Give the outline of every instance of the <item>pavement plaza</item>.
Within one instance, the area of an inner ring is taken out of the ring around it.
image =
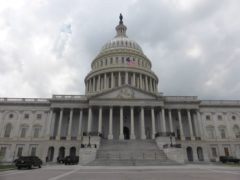
[[[72,166],[58,165],[47,165],[40,169],[24,170],[16,170],[1,172],[0,175],[0,180],[31,180],[29,179],[38,180],[78,180],[118,180],[146,180],[182,180],[203,180],[240,180],[240,167],[235,167],[215,165],[194,165],[172,166],[159,166],[125,167],[91,167],[76,165]]]

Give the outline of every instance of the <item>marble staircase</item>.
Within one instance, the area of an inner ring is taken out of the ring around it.
[[[132,166],[151,165],[172,164],[173,162],[169,160],[163,151],[157,147],[156,142],[153,140],[101,140],[100,146],[97,152],[95,160],[87,165],[96,166]]]

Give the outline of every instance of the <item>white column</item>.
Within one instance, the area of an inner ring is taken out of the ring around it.
[[[181,140],[185,140],[185,136],[184,135],[182,123],[181,115],[181,111],[182,110],[178,109],[178,116],[179,124],[180,132],[180,136]]]
[[[161,108],[161,112],[162,118],[161,117],[162,121],[162,132],[165,133],[166,133],[166,123],[165,116],[165,112],[164,108]]]
[[[92,92],[92,79],[93,78],[89,79],[89,92]]]
[[[68,128],[68,132],[67,139],[70,140],[71,138],[71,133],[72,125],[73,113],[73,109],[70,109],[70,114]]]
[[[202,141],[203,140],[205,139],[204,135],[203,131],[204,133],[203,128],[204,128],[203,123],[201,120],[201,116],[199,111],[197,109],[197,127],[199,131],[199,135]]]
[[[81,138],[82,132],[82,123],[83,111],[84,110],[80,109],[79,117],[79,121],[78,134],[78,140],[82,139]]]
[[[130,137],[131,139],[135,139],[134,125],[134,107],[131,106],[130,108],[131,122],[131,133]]]
[[[172,116],[171,109],[169,109],[168,112],[169,120],[170,128],[170,132],[173,132],[173,127]]]
[[[114,108],[110,107],[109,112],[109,130],[108,139],[113,139],[112,129],[113,125],[112,123],[113,113],[113,109]]]
[[[3,115],[3,111],[0,111],[0,137],[2,137],[2,131],[4,127]]]
[[[146,91],[149,91],[148,84],[148,78],[145,74],[145,87]]]
[[[121,72],[119,72],[118,75],[118,85],[121,86]]]
[[[142,76],[142,74],[140,74],[139,77],[140,85],[140,89],[143,89]]]
[[[20,124],[23,120],[24,112],[23,111],[19,111],[19,116],[16,123],[15,124],[15,128],[13,130],[13,137],[14,139],[18,139],[19,137]],[[11,133],[12,134],[11,132],[10,137],[12,137]],[[3,135],[4,137],[4,133],[3,131]]]
[[[141,139],[146,139],[145,130],[145,126],[144,113],[144,107],[141,107],[141,125],[140,123],[141,127]]]
[[[152,78],[150,76],[149,83],[149,91],[152,92],[153,92],[152,83]]]
[[[193,140],[195,139],[193,133],[192,124],[191,117],[190,110],[187,110],[188,120],[189,127],[190,131],[190,135],[192,141]]]
[[[133,73],[133,77],[132,86],[134,86],[135,88],[136,84],[136,79],[134,71]]]
[[[97,91],[96,90],[96,88],[95,77],[93,77],[93,92]]]
[[[98,75],[97,78],[98,78],[97,83],[97,91],[100,91],[100,83],[101,79],[100,81],[100,75]]]
[[[155,80],[153,78],[152,80],[152,84],[153,92],[155,92],[155,86],[154,83],[155,85]]]
[[[223,119],[225,123],[226,127],[226,133],[225,131],[226,135],[226,138],[229,139],[234,139],[235,137],[235,135],[231,127],[232,126],[229,122],[228,124],[229,119],[228,121],[229,115],[227,112],[223,112]]]
[[[155,123],[155,116],[154,107],[152,107],[151,109],[151,113],[152,127],[152,139],[155,139],[156,130]]]
[[[104,89],[107,89],[107,74],[105,72],[104,77]]]
[[[4,111],[0,111],[0,137],[3,137],[3,133],[2,133],[4,130],[4,122],[3,115]]]
[[[114,88],[114,75],[112,71],[111,76],[111,88]]]
[[[122,140],[124,139],[123,128],[123,108],[121,105],[120,110],[120,132],[119,139]]]
[[[125,84],[128,84],[128,72],[125,72]]]
[[[101,133],[102,133],[102,107],[99,107],[99,112],[98,125],[98,132]]]
[[[60,112],[59,120],[58,127],[57,138],[59,141],[61,137],[61,133],[62,121],[63,113],[63,109],[61,107]]]
[[[47,120],[46,127],[47,131],[46,129],[46,138],[47,140],[50,139],[51,127],[52,123],[53,109],[50,109],[49,115]]]
[[[88,123],[87,132],[90,133],[92,128],[92,109],[93,108],[89,107],[88,112]]]

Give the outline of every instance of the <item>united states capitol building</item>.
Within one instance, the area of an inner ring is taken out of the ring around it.
[[[91,64],[91,69],[85,78],[85,95],[54,95],[50,98],[0,98],[0,162],[11,162],[19,156],[32,155],[37,155],[45,162],[56,162],[58,158],[70,155],[77,155],[80,159],[79,164],[108,165],[122,163],[127,165],[138,164],[159,164],[169,162],[183,163],[194,162],[204,162],[219,161],[219,156],[228,155],[240,158],[240,100],[200,100],[195,96],[164,96],[158,89],[160,82],[155,73],[151,70],[152,66],[151,60],[145,55],[139,44],[128,38],[126,33],[127,29],[120,15],[120,20],[116,28],[116,36],[104,45]]]

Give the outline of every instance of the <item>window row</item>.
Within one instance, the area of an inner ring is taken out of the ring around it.
[[[206,115],[206,120],[210,120],[208,121],[213,120],[213,116],[209,115]],[[217,115],[217,120],[223,120],[223,118],[224,120],[223,115]],[[237,118],[237,116],[235,115],[231,115],[230,118],[232,120],[236,120]]]
[[[108,65],[117,64],[125,64],[131,66],[139,66],[143,67],[148,68],[150,69],[151,67],[150,63],[147,61],[143,59],[139,59],[134,57],[110,57],[112,58],[108,58],[97,60],[93,65],[93,69],[100,68],[98,67],[103,67]]]
[[[12,113],[11,113],[9,114],[8,115],[8,119],[12,119],[15,118],[16,114]],[[23,118],[26,119],[30,119],[30,114],[28,113],[24,113]],[[37,120],[41,120],[42,118],[42,114],[38,113],[37,115],[36,113],[36,118]]]
[[[213,139],[217,138],[217,134],[216,133],[220,133],[219,134],[220,138],[222,139],[226,139],[227,137],[227,130],[226,126],[222,126],[222,125],[217,128],[217,131],[219,132],[216,132],[215,128],[213,127],[215,126],[210,126],[212,125],[206,127],[207,134],[207,136],[209,139]],[[233,135],[234,133],[235,138],[240,138],[240,129],[238,125],[234,125],[232,129],[233,131]]]
[[[30,129],[28,125],[20,125],[19,132],[18,136],[21,138],[25,138],[29,130]],[[6,138],[11,137],[11,136],[13,132],[13,127],[11,123],[8,123],[5,127],[4,131],[4,135],[2,135]],[[42,127],[39,125],[34,125],[32,131],[33,134],[32,135],[33,138],[39,138],[40,136],[41,131]]]

